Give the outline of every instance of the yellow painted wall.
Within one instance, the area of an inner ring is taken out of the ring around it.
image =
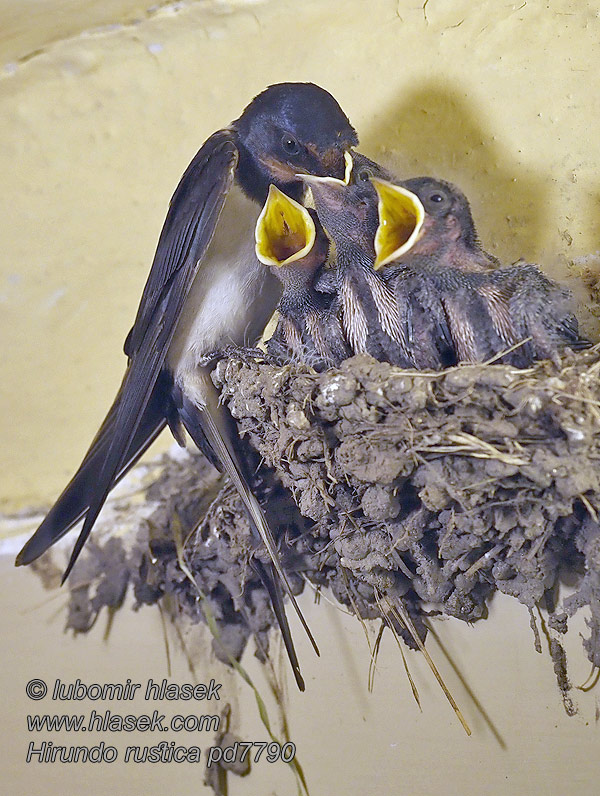
[[[103,28],[109,28],[126,23],[132,23],[154,13],[144,0],[16,0],[0,0],[0,58],[3,65],[12,61],[29,60],[54,43],[87,32]],[[154,8],[158,7],[161,3],[155,3]]]
[[[585,257],[598,270],[599,226],[600,104],[595,86],[600,62],[600,4],[563,1],[517,3],[430,0],[425,4],[388,0],[225,2],[184,3],[147,12],[126,1],[108,4],[75,2],[0,4],[7,21],[0,42],[0,172],[3,178],[0,199],[0,330],[3,352],[0,422],[2,426],[0,509],[7,510],[49,503],[76,467],[113,395],[125,363],[120,347],[134,316],[170,196],[186,164],[210,132],[237,116],[249,99],[268,84],[282,80],[314,80],[334,93],[360,132],[363,150],[408,176],[428,172],[455,181],[469,194],[485,245],[508,261],[521,256],[542,262],[553,275],[564,273],[566,261]],[[119,25],[88,32],[108,22],[110,11]]]
[[[0,512],[49,504],[77,466],[113,396],[125,366],[121,345],[132,321],[172,191],[188,162],[209,133],[236,117],[249,99],[272,81],[314,80],[333,92],[358,129],[363,151],[408,176],[428,172],[457,182],[469,195],[485,246],[508,262],[521,256],[541,262],[552,275],[564,275],[570,262],[600,275],[600,100],[600,3],[563,0],[427,0],[280,0],[159,4],[121,0],[0,0],[0,340],[3,346],[0,385]],[[306,695],[296,694],[289,676],[288,719],[314,796],[482,794],[497,796],[596,796],[600,779],[596,693],[573,692],[582,713],[571,720],[564,715],[549,658],[534,653],[525,609],[507,597],[494,600],[491,619],[472,628],[453,620],[436,625],[470,692],[433,641],[429,646],[475,733],[467,740],[418,654],[407,655],[423,699],[423,714],[415,707],[396,646],[385,638],[373,696],[367,693],[368,651],[360,625],[322,600],[317,610],[306,591],[301,602],[323,652],[317,661],[302,634],[293,626],[308,687]],[[12,569],[12,558],[0,558],[3,587],[2,637],[7,640],[2,691],[6,698],[3,776],[12,793],[65,793],[65,787],[103,796],[128,789],[132,793],[204,793],[201,769],[171,766],[69,768],[25,764],[25,715],[37,709],[25,696],[24,683],[32,677],[106,683],[167,677],[180,684],[193,679],[172,638],[173,671],[168,672],[157,611],[119,612],[109,645],[102,641],[102,619],[88,638],[63,638],[64,595],[49,599],[32,572]],[[195,659],[198,679],[219,678],[232,705],[235,729],[246,741],[264,739],[251,692],[211,661],[206,637]],[[291,774],[264,764],[249,779],[233,783],[231,794],[294,793]],[[577,630],[586,630],[580,615],[568,640],[574,683],[584,682],[589,669]],[[157,743],[156,733],[137,742]],[[60,710],[46,701],[38,710]]]

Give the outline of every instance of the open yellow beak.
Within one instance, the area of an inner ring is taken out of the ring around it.
[[[343,180],[333,177],[325,176],[325,177],[307,174],[296,174],[295,176],[301,179],[306,183],[324,184],[331,184],[345,187],[349,185],[350,178],[352,173],[353,165],[353,159],[350,151],[346,150],[344,154],[345,168],[345,174]]]
[[[311,251],[316,239],[316,231],[314,223],[306,208],[279,190],[275,185],[271,184],[266,201],[258,218],[255,230],[256,254],[259,261],[266,265],[273,266],[287,265],[301,259]]]
[[[399,258],[404,253],[410,250],[419,238],[425,217],[424,207],[417,196],[406,189],[389,182],[375,178],[370,178],[378,194],[379,225],[375,236],[374,245],[376,256],[374,267],[376,270]]]

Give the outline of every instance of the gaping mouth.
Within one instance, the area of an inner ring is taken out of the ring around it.
[[[375,178],[370,178],[378,194],[379,225],[375,236],[374,245],[376,256],[374,267],[376,270],[399,258],[403,254],[410,250],[419,238],[425,218],[424,208],[418,196],[402,187],[386,181]]]
[[[314,222],[306,208],[279,190],[275,185],[271,184],[266,201],[258,218],[255,230],[256,254],[261,263],[271,266],[280,266],[292,263],[305,257],[312,250],[316,237],[316,231]]]

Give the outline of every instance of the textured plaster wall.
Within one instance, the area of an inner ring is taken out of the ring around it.
[[[600,105],[597,88],[600,59],[600,2],[463,0],[275,0],[267,2],[187,2],[149,6],[141,0],[0,2],[0,338],[3,347],[0,389],[0,512],[50,504],[77,466],[113,396],[125,366],[121,345],[132,321],[172,191],[190,159],[210,132],[236,117],[250,98],[272,81],[313,79],[333,92],[360,131],[363,151],[408,176],[428,172],[457,182],[469,194],[485,245],[508,262],[520,256],[541,262],[553,276],[588,267],[591,283],[600,273]],[[398,652],[391,638],[385,638],[373,696],[367,693],[368,651],[361,626],[322,601],[318,609],[306,593],[301,602],[322,649],[317,661],[298,627],[293,627],[309,689],[302,697],[291,690],[286,711],[313,794],[529,794],[596,794],[599,777],[597,696],[576,692],[583,714],[570,720],[562,710],[549,658],[534,654],[526,610],[506,597],[491,619],[473,629],[457,622],[438,623],[438,630],[458,668],[456,672],[433,641],[429,646],[473,729],[473,738],[464,737],[419,654],[407,656],[423,698],[423,714],[414,705]],[[102,794],[121,791],[126,780],[131,792],[152,794],[204,792],[198,768],[165,766],[33,767],[24,765],[25,714],[33,710],[22,689],[30,677],[98,682],[170,678],[179,683],[193,679],[182,656],[173,652],[173,671],[168,671],[156,612],[119,612],[110,644],[103,644],[101,621],[88,639],[62,637],[64,596],[50,602],[35,577],[3,557],[2,637],[9,641],[2,689],[7,699],[4,777],[11,793],[62,793],[66,787]],[[231,681],[211,660],[205,646],[194,654],[198,680],[224,679],[237,730],[245,740],[264,739],[251,693]],[[232,793],[294,793],[291,774],[266,765],[232,788]],[[584,624],[580,616],[570,639],[573,682],[582,683],[589,673],[577,632]]]
[[[236,2],[193,2],[147,8],[131,2],[87,3],[0,3],[7,25],[0,25],[0,172],[3,178],[0,199],[0,333],[4,351],[0,421],[2,428],[0,508],[6,511],[51,501],[78,463],[114,393],[125,364],[120,347],[132,321],[172,190],[189,160],[210,132],[237,116],[249,99],[268,84],[282,80],[313,80],[332,90],[359,130],[363,150],[408,175],[428,172],[458,182],[471,198],[483,240],[493,252],[510,261],[520,256],[542,262],[552,274],[564,273],[567,261],[584,257],[597,269],[600,234],[599,190],[600,108],[595,87],[600,61],[600,4],[563,1],[510,3],[430,0],[426,3],[384,0]]]

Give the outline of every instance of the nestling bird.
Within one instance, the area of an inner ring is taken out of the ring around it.
[[[236,450],[237,436],[231,417],[227,413],[210,378],[214,353],[228,346],[254,343],[274,309],[280,294],[279,283],[256,258],[252,244],[259,203],[264,203],[271,182],[300,202],[305,188],[297,173],[344,176],[344,151],[357,143],[356,133],[335,99],[323,89],[311,83],[284,83],[271,86],[256,97],[233,123],[210,136],[188,166],[172,198],[132,330],[123,346],[129,361],[118,395],[76,474],[17,558],[16,564],[30,564],[81,519],[85,519],[64,577],[72,568],[112,487],[130,469],[167,423],[180,443],[184,427],[196,445],[227,472],[241,497],[277,573],[315,647],[278,558],[275,542],[262,510],[249,485],[245,467]],[[298,685],[304,688],[282,604],[276,577],[269,586]],[[256,560],[267,580],[265,568]]]
[[[483,299],[473,290],[469,274],[490,271],[498,265],[498,261],[483,250],[479,244],[468,201],[460,191],[448,183],[428,177],[389,182],[380,180],[376,177],[373,182],[379,197],[378,209],[380,222],[375,237],[376,263],[394,291],[415,364],[420,368],[438,369],[463,361],[482,361],[503,345],[493,332],[494,341],[488,341],[485,328],[490,326]]]
[[[398,184],[372,179],[379,196],[380,223],[375,237],[376,263],[393,286],[399,307],[407,307],[409,344],[419,367],[436,367],[435,354],[427,364],[419,360],[419,352],[433,352],[440,339],[450,346],[458,361],[483,362],[514,348],[499,359],[522,368],[535,359],[554,358],[561,347],[582,348],[590,344],[578,334],[577,322],[572,312],[570,292],[548,278],[533,264],[518,264],[511,267],[499,267],[499,261],[484,251],[479,242],[468,202],[458,188],[444,181],[425,177],[405,180]],[[410,245],[405,246],[405,218],[419,203],[422,208]],[[438,366],[452,364],[440,349]]]
[[[325,265],[329,248],[329,242],[313,210],[308,210],[272,185],[256,226],[256,255],[283,284],[283,292],[278,305],[279,321],[273,335],[268,342],[269,353],[280,352],[286,361],[293,360],[304,362],[319,370],[338,365],[349,356],[350,352],[345,342],[337,315],[338,303],[335,293],[318,292],[315,287],[316,276]]]
[[[578,322],[574,312],[573,294],[566,287],[548,278],[535,264],[520,262],[512,266],[499,269],[490,275],[489,283],[479,287],[479,292],[486,296],[489,312],[494,326],[498,328],[506,344],[513,340],[520,345],[503,359],[519,367],[525,367],[535,360],[550,359],[557,361],[561,349],[584,350],[593,344],[579,332]],[[507,332],[502,333],[506,304],[511,323]]]
[[[341,319],[344,335],[353,353],[367,353],[380,360],[385,360],[406,367],[412,364],[393,292],[382,277],[374,270],[375,254],[373,243],[378,221],[376,197],[368,178],[374,169],[384,172],[377,165],[358,153],[352,153],[344,180],[303,175],[303,179],[310,187],[319,220],[335,246],[335,276],[341,309]]]

